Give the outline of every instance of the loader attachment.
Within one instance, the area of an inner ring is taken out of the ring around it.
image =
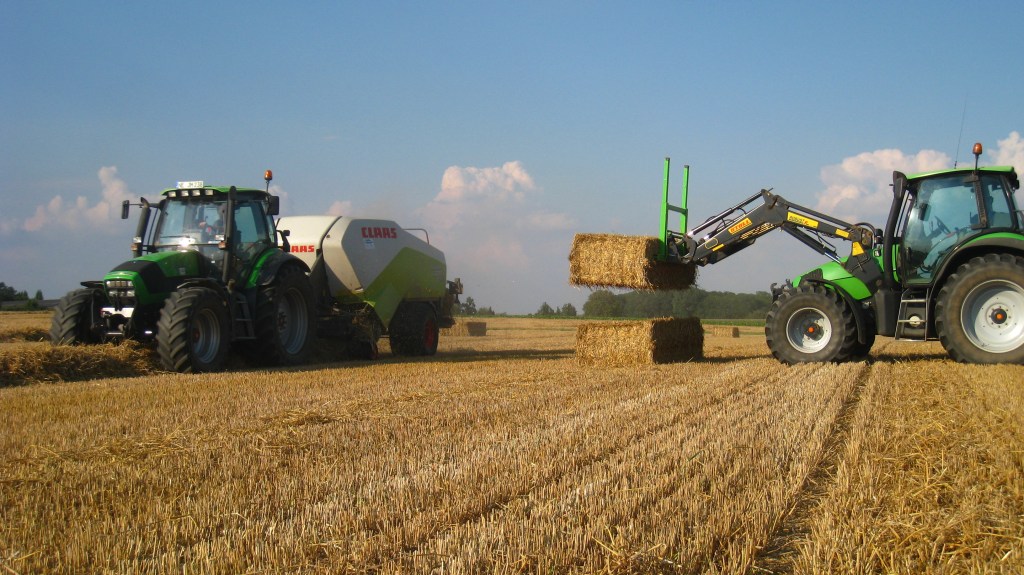
[[[670,158],[666,157],[664,164],[664,173],[663,196],[660,224],[659,251],[657,257],[659,261],[678,261],[685,253],[685,243],[681,244],[683,250],[680,254],[680,244],[677,240],[685,237],[688,217],[687,200],[688,192],[689,166],[684,164],[681,198],[680,204],[676,206],[669,203],[669,186]],[[675,212],[679,214],[679,232],[669,231],[669,212]]]

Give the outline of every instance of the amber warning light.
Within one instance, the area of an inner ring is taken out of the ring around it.
[[[266,169],[265,174],[264,178],[266,182],[270,182],[273,178],[273,175],[272,170],[267,170]]]

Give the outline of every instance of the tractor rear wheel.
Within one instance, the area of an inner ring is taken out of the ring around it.
[[[61,299],[56,308],[51,322],[50,335],[52,345],[96,344],[101,342],[101,337],[93,329],[93,325],[100,322],[100,308],[104,300],[102,292],[97,289],[82,288],[70,292]]]
[[[431,305],[424,303],[411,303],[400,306],[392,320],[389,330],[389,340],[393,353],[406,356],[431,356],[436,354],[439,338],[439,329],[434,309]]]
[[[157,350],[162,366],[169,371],[188,373],[218,371],[224,367],[229,347],[229,321],[225,300],[215,291],[209,288],[193,287],[172,292],[165,302],[161,312],[156,336]]]
[[[974,363],[1024,363],[1024,258],[1006,254],[988,254],[982,257],[976,257],[961,265],[949,278],[938,294],[935,307],[935,324],[937,335],[949,355],[956,361]]]
[[[765,325],[766,341],[774,356],[780,361],[787,364],[811,362],[834,362],[845,361],[854,353],[857,342],[856,322],[852,312],[839,294],[821,285],[804,283],[794,288],[784,290],[770,308]]]
[[[299,267],[288,266],[281,268],[272,284],[261,288],[257,295],[255,314],[255,329],[256,339],[246,352],[252,361],[263,365],[295,365],[306,361],[311,345],[316,318],[315,313],[313,289],[305,273]]]

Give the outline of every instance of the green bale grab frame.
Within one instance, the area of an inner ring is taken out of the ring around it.
[[[668,220],[670,211],[679,213],[679,235],[686,234],[688,213],[687,206],[689,171],[689,165],[684,165],[683,172],[683,179],[680,206],[674,206],[669,203],[669,188],[670,158],[666,157],[664,164],[664,174],[663,195],[660,224],[660,241],[658,259],[662,261],[668,261],[668,244],[671,233],[668,227]]]

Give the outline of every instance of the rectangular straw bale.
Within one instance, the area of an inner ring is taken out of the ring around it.
[[[696,279],[696,265],[657,261],[660,244],[659,238],[644,236],[629,236],[609,234],[575,234],[570,254],[570,284],[583,286],[628,288],[642,290],[660,290],[685,289],[693,286]]]
[[[576,358],[579,363],[585,365],[624,366],[666,363],[703,358],[703,329],[698,318],[686,318],[669,318],[622,322],[589,322],[578,325],[576,341]]]
[[[715,336],[730,337],[736,338],[740,337],[740,332],[739,327],[733,326],[706,325],[704,328],[707,332]]]
[[[487,323],[482,321],[470,321],[464,322],[460,321],[450,328],[446,328],[441,331],[442,335],[453,336],[464,336],[481,337],[486,336],[487,330]]]

